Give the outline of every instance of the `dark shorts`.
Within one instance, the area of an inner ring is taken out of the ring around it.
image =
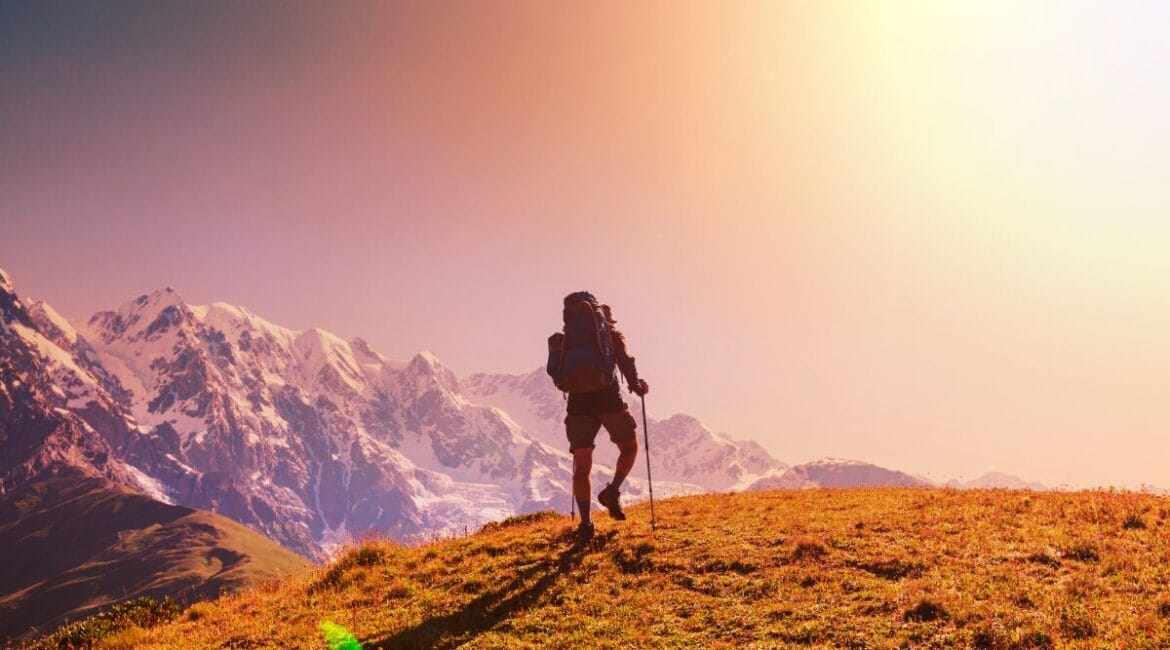
[[[601,427],[604,426],[608,432],[611,440],[616,444],[622,444],[632,441],[636,441],[636,421],[628,409],[620,411],[582,415],[569,415],[565,418],[566,434],[570,444],[570,453],[581,448],[593,448],[595,439]]]

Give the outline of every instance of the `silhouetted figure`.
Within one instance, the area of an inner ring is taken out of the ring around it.
[[[578,532],[578,541],[584,543],[592,538],[594,530],[590,514],[590,477],[595,439],[601,427],[605,427],[620,453],[616,463],[614,478],[598,495],[598,500],[616,520],[626,519],[620,504],[620,486],[632,468],[637,456],[636,421],[622,397],[616,371],[620,370],[632,392],[640,396],[648,393],[648,384],[638,377],[634,358],[629,354],[623,333],[616,329],[609,306],[600,304],[590,292],[580,291],[565,296],[563,314],[564,330],[549,337],[549,358],[547,370],[559,389],[568,394],[566,433],[574,460],[573,495],[582,517]]]

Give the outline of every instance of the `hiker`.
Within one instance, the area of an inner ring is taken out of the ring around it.
[[[634,358],[628,354],[624,335],[616,329],[610,306],[601,304],[590,292],[578,291],[565,297],[563,313],[564,330],[549,337],[549,360],[547,370],[559,389],[568,394],[566,432],[574,462],[573,495],[581,514],[581,522],[577,531],[579,543],[585,543],[593,537],[594,529],[590,514],[591,492],[590,477],[595,438],[603,425],[619,450],[613,480],[598,495],[598,500],[617,521],[626,519],[620,504],[620,486],[632,468],[637,456],[636,421],[622,397],[615,369],[620,371],[632,393],[643,397],[649,390],[647,382],[638,377]]]

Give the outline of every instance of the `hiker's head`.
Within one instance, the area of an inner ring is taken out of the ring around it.
[[[596,303],[597,299],[588,291],[577,291],[572,293],[571,293],[564,298],[564,308],[567,309],[573,307],[582,302],[587,302]]]
[[[567,323],[570,317],[580,309],[592,309],[597,303],[596,298],[589,291],[579,291],[569,294],[564,298],[563,321]]]

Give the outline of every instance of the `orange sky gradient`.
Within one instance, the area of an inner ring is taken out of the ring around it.
[[[76,318],[168,283],[193,303],[234,301],[277,323],[363,336],[392,357],[430,348],[458,373],[531,370],[543,362],[544,339],[559,323],[559,300],[571,290],[590,289],[611,304],[653,389],[647,401],[661,417],[680,410],[736,437],[752,437],[789,463],[830,455],[862,459],[939,479],[999,469],[1053,485],[1170,485],[1170,343],[1170,84],[1170,4],[855,2],[772,3],[253,3],[3,7],[0,31],[0,261],[23,291]]]

